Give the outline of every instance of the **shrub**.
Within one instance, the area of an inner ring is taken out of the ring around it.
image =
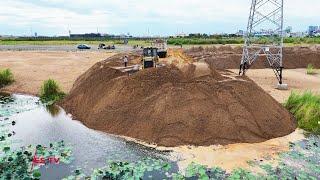
[[[41,87],[40,94],[40,99],[43,103],[52,104],[58,101],[64,97],[65,95],[65,93],[61,91],[59,85],[55,80],[50,79],[45,81]]]
[[[6,69],[1,71],[0,72],[0,88],[1,88],[12,83],[14,81],[14,77],[13,74],[10,69]]]
[[[311,75],[316,74],[316,70],[314,68],[312,64],[308,64],[307,69],[307,74]]]
[[[296,118],[298,122],[298,127],[299,127],[305,130],[316,134],[320,134],[320,95],[311,93],[312,92],[306,92],[302,94],[292,92],[288,100],[286,101],[285,106]]]

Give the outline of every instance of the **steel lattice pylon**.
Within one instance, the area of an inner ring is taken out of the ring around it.
[[[244,36],[245,40],[240,68],[239,75],[244,74],[259,57],[265,58],[270,66],[273,70],[280,84],[282,84],[282,75],[283,65],[282,61],[283,57],[282,53],[283,45],[283,0],[252,0],[252,2],[248,24],[247,29]]]

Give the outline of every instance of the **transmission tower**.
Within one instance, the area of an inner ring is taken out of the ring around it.
[[[268,63],[273,70],[277,78],[280,85],[282,84],[283,57],[282,53],[283,47],[283,0],[252,0],[252,2],[247,29],[244,36],[245,40],[240,68],[239,75],[244,74],[252,65],[256,60],[262,58],[266,59]]]

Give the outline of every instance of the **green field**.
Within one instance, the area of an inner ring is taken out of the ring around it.
[[[217,44],[243,44],[245,40],[241,37],[222,37],[220,38],[174,38],[168,39],[168,44],[177,45],[198,45]],[[284,43],[289,46],[294,45],[314,44],[320,44],[320,37],[307,37],[303,38],[284,38]],[[268,39],[264,38],[259,38],[256,42],[260,44],[264,44],[268,43]]]
[[[0,45],[75,45],[84,43],[85,44],[93,45],[97,45],[102,42],[106,44],[114,44],[116,45],[123,44],[123,40],[99,39],[95,39],[91,40],[89,39],[85,40],[79,39],[75,40],[67,39],[53,39],[55,38],[47,39],[29,39],[24,38],[20,39],[0,39]],[[221,45],[228,44],[232,44],[236,45],[245,43],[242,37],[210,37],[206,38],[202,37],[186,37],[182,38],[168,38],[168,45],[208,45],[223,44]],[[307,45],[320,44],[320,37],[307,37],[303,38],[284,38],[284,42],[287,46],[302,45]],[[152,40],[129,40],[129,45],[135,45],[146,46],[151,45]],[[261,38],[256,41],[260,44],[268,43],[268,40],[265,38]]]
[[[110,44],[110,45],[114,44],[116,45],[123,44],[123,41],[119,40],[101,40],[103,41],[97,40],[0,40],[0,45],[75,45],[82,44],[97,45],[101,43]],[[150,45],[151,41],[137,40],[130,40],[128,44],[131,45],[138,45],[143,46]]]

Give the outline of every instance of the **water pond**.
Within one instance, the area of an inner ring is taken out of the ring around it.
[[[28,96],[15,94],[10,96],[1,94],[0,97],[0,120],[2,125],[14,122],[14,126],[7,126],[6,132],[10,133],[12,143],[11,147],[16,149],[30,145],[37,145],[50,146],[50,143],[62,141],[72,150],[72,156],[69,163],[50,164],[40,167],[41,179],[60,179],[66,177],[79,168],[86,174],[91,174],[93,169],[105,166],[107,161],[121,161],[136,162],[146,158],[167,161],[167,153],[158,151],[123,139],[87,128],[79,122],[74,120],[61,108],[56,106],[50,107],[46,107],[40,103],[37,97]],[[151,176],[160,178],[162,175],[151,173],[147,176]],[[171,162],[172,168],[176,164]]]

